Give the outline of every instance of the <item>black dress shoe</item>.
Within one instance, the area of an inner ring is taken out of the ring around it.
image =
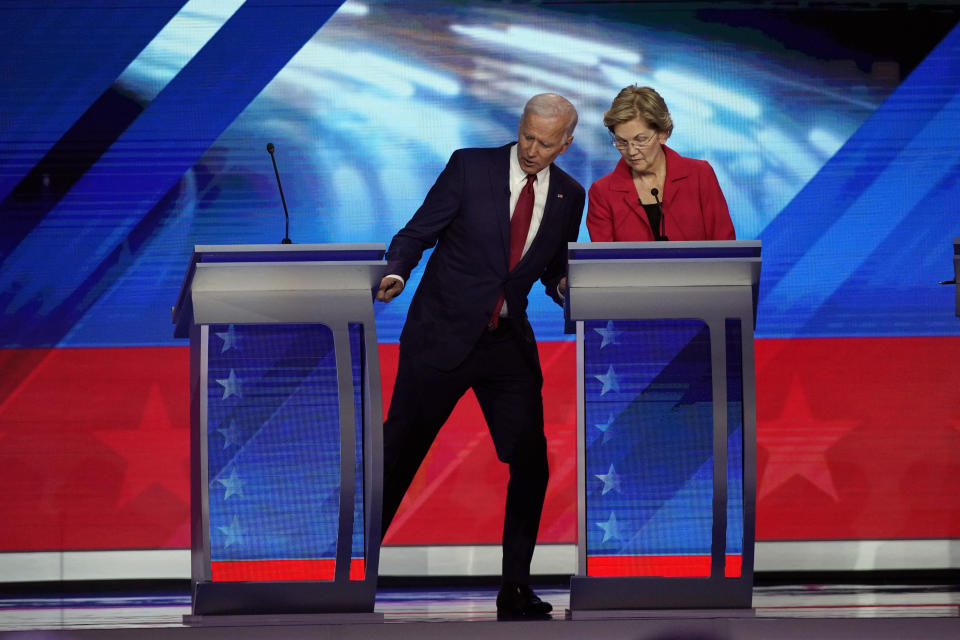
[[[522,584],[507,582],[501,587],[497,597],[497,620],[542,619],[549,619],[553,606],[537,597],[529,586]]]

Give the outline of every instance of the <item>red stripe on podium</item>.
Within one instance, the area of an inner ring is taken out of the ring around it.
[[[710,577],[711,559],[709,555],[643,555],[641,556],[587,556],[587,575],[593,577]],[[725,557],[725,577],[740,577],[742,558],[739,554],[730,554]]]
[[[217,582],[270,581],[296,581],[300,580],[333,581],[335,572],[335,559],[293,559],[286,560],[212,561],[211,566],[212,581]],[[365,576],[365,560],[354,557],[351,561],[349,580],[363,580]]]
[[[739,578],[742,574],[742,555],[738,554],[730,554],[725,557],[725,570],[724,575],[728,578]]]

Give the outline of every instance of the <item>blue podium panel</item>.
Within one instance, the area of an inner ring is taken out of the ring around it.
[[[578,396],[578,572],[571,580],[571,611],[614,609],[697,608],[749,608],[752,596],[755,468],[755,403],[752,337],[760,259],[759,242],[572,243],[569,247],[567,318],[577,322]]]
[[[365,557],[366,541],[364,536],[365,528],[364,513],[367,506],[365,502],[364,449],[364,427],[365,409],[364,384],[366,372],[364,366],[366,355],[366,345],[364,341],[364,325],[357,323],[348,323],[351,358],[351,370],[354,410],[354,484],[353,517],[351,540],[351,564],[349,575],[350,580],[361,580],[365,578],[367,562]],[[372,374],[379,376],[379,370]]]
[[[191,624],[208,616],[325,613],[374,614],[379,545],[382,469],[381,406],[372,293],[385,267],[383,245],[280,245],[196,246],[172,315],[176,336],[190,338],[191,422],[191,579],[193,594]]]
[[[706,323],[697,319],[655,319],[649,320],[584,321],[583,343],[585,438],[586,576],[613,576],[707,577],[711,574],[714,490],[714,411],[711,336]],[[742,428],[730,429],[727,472],[731,499],[727,501],[727,523],[742,521]],[[727,527],[725,574],[739,575],[743,526]],[[740,425],[741,404],[728,397],[728,411]],[[739,342],[739,331],[728,332],[727,341]],[[740,393],[739,385],[730,385],[731,396]],[[728,363],[728,369],[740,365]]]
[[[737,318],[727,318],[725,322],[727,406],[727,490],[726,545],[724,577],[741,577],[743,572],[744,528],[745,515],[744,508],[744,407],[742,322]]]
[[[260,325],[211,325],[208,334],[207,418],[210,574],[212,581],[334,580],[336,565],[341,492],[339,387],[333,330],[322,324],[264,324]],[[361,324],[349,326],[355,430],[353,512],[350,579],[363,579],[364,557],[363,518],[362,365],[363,336]]]

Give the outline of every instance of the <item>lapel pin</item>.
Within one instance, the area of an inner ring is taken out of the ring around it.
[[[558,198],[562,198],[561,199],[565,196],[561,193],[559,193],[555,196]]]

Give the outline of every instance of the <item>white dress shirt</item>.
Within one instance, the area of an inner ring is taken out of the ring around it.
[[[539,171],[533,185],[534,195],[534,201],[531,221],[521,256],[525,255],[535,238],[541,224],[549,187],[550,165]],[[509,214],[512,220],[513,213],[520,194],[527,181],[527,175],[523,170],[520,165],[517,153],[517,143],[510,148],[510,164],[509,181],[510,195]],[[506,300],[500,310],[500,317],[508,316]]]
[[[538,173],[533,186],[534,194],[534,201],[531,221],[521,256],[525,255],[535,238],[541,223],[549,188],[550,166],[548,165]],[[521,168],[517,154],[518,145],[514,144],[510,149],[509,158],[510,158],[509,185],[510,190],[509,215],[511,219],[519,196],[527,181],[527,175]],[[507,317],[507,304],[505,300],[500,312],[500,317]],[[404,279],[397,274],[389,274],[385,277],[395,278],[405,285]]]

